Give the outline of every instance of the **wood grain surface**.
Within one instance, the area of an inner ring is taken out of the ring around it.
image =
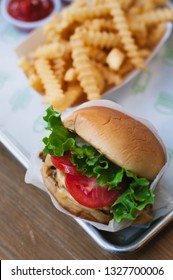
[[[89,260],[93,259],[102,260],[131,259],[149,259],[154,260],[169,259],[173,259],[173,224],[170,224],[150,242],[138,252],[132,254],[120,255],[113,254],[103,250],[92,239],[73,219],[57,211],[52,204],[47,194],[33,186],[24,183],[25,170],[17,160],[0,144],[0,255],[1,259],[13,260],[18,259],[65,260],[71,260],[75,259],[82,260]]]

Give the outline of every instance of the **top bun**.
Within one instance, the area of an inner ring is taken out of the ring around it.
[[[73,112],[63,120],[64,126],[70,130],[75,132],[82,138],[91,145],[99,152],[107,157],[111,161],[117,165],[135,173],[141,177],[146,177],[147,179],[152,181],[156,176],[164,165],[166,161],[166,155],[160,142],[151,130],[141,122],[122,112],[111,108],[100,106],[92,106],[79,109]]]

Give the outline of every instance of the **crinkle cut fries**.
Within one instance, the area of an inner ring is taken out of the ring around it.
[[[165,23],[169,21],[173,21],[173,8],[167,7],[167,1],[163,0],[76,0],[67,8],[63,10],[52,18],[53,19],[42,28],[46,39],[45,43],[39,46],[25,57],[22,57],[19,64],[28,78],[30,86],[39,92],[43,94],[43,102],[53,106],[57,110],[61,112],[77,103],[89,100],[100,99],[103,93],[109,89],[117,86],[123,82],[129,73],[136,69],[144,70],[146,68],[145,59],[150,56],[153,49],[158,43],[164,35],[166,28]]]

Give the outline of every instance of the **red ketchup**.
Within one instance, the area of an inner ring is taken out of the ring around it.
[[[45,18],[46,17],[53,11],[54,7],[54,3],[50,0],[10,0],[7,9],[9,14],[14,18],[21,21],[28,22],[32,22],[40,20]]]

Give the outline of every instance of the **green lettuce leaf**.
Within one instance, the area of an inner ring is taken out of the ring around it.
[[[115,202],[112,207],[114,218],[118,223],[125,219],[134,220],[136,216],[136,212],[145,208],[145,206],[154,202],[154,196],[152,192],[149,188],[150,182],[145,178],[141,178],[126,169],[116,165],[109,160],[102,154],[101,154],[92,146],[80,140],[78,136],[65,128],[61,120],[61,116],[58,112],[54,111],[52,107],[48,107],[46,116],[43,118],[47,123],[46,129],[50,131],[49,136],[43,139],[45,146],[43,151],[45,155],[48,154],[58,156],[63,156],[66,151],[70,151],[72,156],[71,161],[81,173],[88,177],[94,177],[100,186],[101,187],[107,185],[110,191],[114,189],[122,190],[123,181],[128,182],[129,187]]]
[[[47,123],[46,129],[51,131],[49,137],[45,137],[43,140],[45,147],[43,151],[44,154],[47,154],[59,156],[63,156],[65,151],[67,151],[71,149],[75,144],[75,134],[72,133],[64,127],[61,120],[60,115],[58,112],[54,111],[52,107],[49,107],[46,112],[47,112],[47,115],[43,118]]]
[[[130,220],[135,220],[137,212],[142,210],[149,204],[153,205],[154,203],[154,195],[152,191],[146,186],[144,187],[133,184],[130,184],[129,188],[118,198],[112,206],[114,220],[119,223],[123,220],[127,219]]]

